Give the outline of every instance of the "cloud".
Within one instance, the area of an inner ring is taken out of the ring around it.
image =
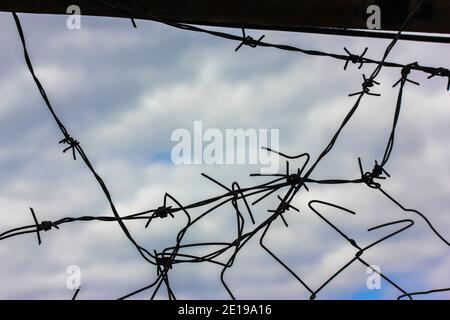
[[[166,191],[184,205],[223,193],[223,189],[199,176],[203,171],[229,186],[235,180],[245,187],[265,180],[247,175],[258,170],[257,166],[175,166],[160,157],[171,151],[170,133],[177,128],[191,128],[194,120],[202,120],[207,128],[280,128],[281,150],[288,155],[310,151],[313,161],[327,144],[355,100],[346,96],[361,89],[361,73],[368,74],[374,66],[365,65],[361,71],[351,65],[344,73],[342,64],[325,57],[311,57],[268,49],[244,47],[235,55],[234,43],[143,22],[136,31],[125,20],[87,18],[80,32],[66,30],[62,17],[22,15],[32,58],[38,73],[58,113],[82,145],[108,186],[121,216],[159,207]],[[111,215],[107,202],[92,176],[80,161],[73,162],[69,154],[61,154],[60,135],[26,71],[19,42],[10,15],[0,14],[0,40],[5,48],[0,54],[2,104],[0,108],[0,230],[33,223],[28,207],[34,207],[40,220],[87,215]],[[357,214],[353,216],[320,207],[322,213],[362,244],[368,244],[389,230],[368,233],[368,228],[391,221],[409,218],[415,221],[414,227],[365,253],[365,257],[410,290],[444,286],[448,278],[448,248],[438,241],[421,218],[402,211],[381,194],[362,185],[342,186],[310,185],[310,193],[301,191],[293,203],[301,212],[285,214],[290,228],[276,220],[264,243],[315,289],[355,255],[354,249],[307,207],[313,198],[331,202],[353,209]],[[143,261],[116,223],[78,222],[42,234],[44,244],[39,248],[34,234],[0,242],[0,257],[6,257],[0,267],[1,298],[62,299],[73,295],[65,286],[67,265],[78,264],[83,273],[81,299],[115,298],[151,283],[155,276],[155,268]],[[448,156],[449,97],[442,79],[425,80],[422,75],[414,73],[410,76],[423,84],[419,87],[407,84],[393,155],[387,169],[393,176],[382,186],[404,205],[422,210],[445,236],[450,224],[448,199],[450,170],[446,160]],[[380,75],[382,98],[367,97],[339,138],[333,150],[316,169],[313,178],[358,178],[357,156],[361,156],[367,169],[381,158],[391,125],[397,90],[390,87],[399,77],[398,70],[385,68]],[[309,292],[260,247],[258,234],[238,256],[234,267],[227,271],[226,280],[238,298],[309,298]],[[229,298],[220,281],[220,267],[205,263],[195,265],[179,264],[171,275],[177,296],[185,298]],[[265,35],[275,42],[286,42],[304,47],[341,53],[344,45],[354,51],[369,45],[369,57],[379,57],[388,41],[319,36],[269,32]],[[173,245],[176,233],[186,220],[178,215],[174,220],[154,221],[148,230],[141,223],[131,222],[126,224],[138,242],[151,250]],[[186,241],[230,240],[235,236],[234,213],[229,205],[216,211],[187,234]],[[366,296],[366,267],[356,263],[321,292],[318,298],[357,298]],[[405,63],[418,60],[425,64],[445,66],[448,48],[440,46],[400,42],[389,59]],[[267,198],[253,209],[257,222],[263,221],[277,204],[274,198]],[[373,296],[395,298],[398,293],[387,284],[384,292]],[[150,289],[137,298],[150,298]],[[201,214],[201,210],[191,210],[193,217]],[[301,162],[292,161],[291,170]],[[254,227],[247,222],[246,231]]]

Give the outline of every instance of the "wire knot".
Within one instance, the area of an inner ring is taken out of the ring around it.
[[[66,144],[69,146],[63,150],[63,153],[65,153],[69,150],[72,150],[73,158],[75,161],[76,159],[76,148],[80,145],[79,141],[73,138],[69,135],[68,134],[65,138],[60,141],[59,140],[59,144]]]
[[[347,59],[344,66],[344,70],[346,70],[350,61],[351,62],[354,64],[358,64],[359,63],[358,69],[361,69],[365,61],[365,59],[364,57],[367,52],[368,48],[366,47],[361,55],[356,55],[351,53],[348,49],[344,47],[344,49],[348,55]]]
[[[170,215],[173,219],[174,217],[174,215],[172,213],[172,208],[170,205],[169,207],[161,206],[155,211],[153,215],[154,217],[158,217],[162,219],[169,217],[167,216]]]
[[[59,227],[52,222],[50,221],[42,221],[37,227],[37,228],[39,231],[43,231],[45,232],[50,231],[53,227],[57,229],[59,229]]]
[[[279,195],[278,198],[280,201],[279,209],[280,213],[283,213],[290,210],[291,209],[296,210],[294,211],[300,212],[299,209],[293,206],[289,203],[285,201]],[[274,212],[277,210],[269,210],[269,212]]]
[[[293,206],[288,202],[287,202],[279,196],[278,197],[278,198],[280,201],[279,207],[275,210],[268,210],[268,212],[274,213],[278,213],[282,219],[287,228],[289,226],[283,216],[283,212],[284,213],[291,210],[289,209],[292,209],[298,212],[300,212],[301,211],[297,208]],[[274,219],[276,218],[275,216]]]
[[[283,215],[283,213],[292,209],[298,212],[300,212],[301,211],[297,208],[293,206],[288,202],[287,202],[279,196],[278,197],[278,198],[280,201],[279,207],[275,210],[268,210],[268,212],[275,213],[277,213],[271,218],[274,220],[279,216],[282,220],[286,227],[288,227],[288,224]]]
[[[404,66],[401,70],[401,78],[392,86],[395,87],[400,83],[403,81],[407,82],[406,81],[419,86],[420,84],[407,78],[413,68],[418,66],[418,64],[419,63],[415,62]]]
[[[380,83],[371,78],[366,78],[366,77],[363,73],[363,77],[364,81],[363,80],[362,86],[363,90],[362,91],[351,94],[349,94],[349,96],[353,96],[357,95],[364,94],[375,96],[381,96],[381,94],[376,93],[372,93],[370,92],[370,88],[374,87],[375,85],[379,85]]]
[[[54,223],[50,221],[43,221],[40,223],[39,223],[33,208],[30,207],[30,209],[33,219],[35,223],[36,228],[36,232],[38,241],[38,243],[40,246],[42,242],[41,240],[40,231],[46,231],[44,232],[50,231],[53,227],[57,229],[59,229],[59,227]]]
[[[367,78],[363,75],[364,80],[362,84],[363,89],[368,92],[370,88],[374,87],[375,83],[376,85],[380,84],[371,78]]]
[[[362,176],[361,178],[365,184],[374,189],[379,189],[381,186],[381,184],[377,182],[375,182],[376,177],[371,174],[373,173],[369,172],[365,172]]]
[[[169,215],[173,218],[174,218],[174,215],[172,213],[172,208],[171,206],[165,207],[167,206],[161,206],[157,208],[149,219],[145,226],[146,229],[154,218],[166,219]]]
[[[155,253],[155,258],[158,269],[158,275],[160,274],[161,270],[160,266],[162,269],[168,271],[166,270],[172,269],[173,265],[172,259],[171,257],[162,255],[160,257],[159,255]]]
[[[384,173],[388,178],[390,175],[376,160],[374,166],[371,172],[363,172],[362,164],[360,158],[358,158],[361,175],[361,179],[365,184],[374,189],[379,189],[382,185],[374,180],[384,180],[387,178],[382,176]]]
[[[450,70],[442,67],[441,67],[434,69],[428,77],[428,79],[430,79],[436,76],[447,77],[448,79],[447,90],[450,90]]]
[[[288,172],[286,176],[287,180],[287,183],[294,187],[300,185],[304,186],[307,191],[309,192],[309,189],[305,182],[305,179],[301,176],[301,172],[299,169],[298,172],[294,174],[288,174]]]
[[[303,183],[303,179],[300,174],[296,173],[298,174],[291,174],[287,176],[287,182],[292,185],[295,185]]]
[[[239,45],[235,50],[236,53],[241,47],[245,45],[249,46],[253,48],[256,48],[260,43],[265,36],[266,35],[263,35],[257,40],[250,36],[247,36],[244,28],[242,28],[242,41]]]

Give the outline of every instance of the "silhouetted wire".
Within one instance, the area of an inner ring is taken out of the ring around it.
[[[23,31],[19,18],[16,13],[12,13],[16,24],[23,47],[25,60],[29,70],[33,78],[48,109],[53,117],[64,137],[59,143],[69,144],[69,147],[64,150],[64,152],[72,148],[74,160],[77,152],[96,179],[103,191],[110,205],[111,209],[121,228],[127,237],[133,244],[144,259],[153,265],[155,263],[146,256],[147,255],[153,258],[152,254],[145,249],[139,246],[133,238],[126,227],[116,209],[106,185],[93,167],[87,156],[78,141],[72,138],[65,127],[56,114],[48,97],[41,83],[35,74],[34,69],[29,56]],[[36,225],[37,230],[43,226]]]
[[[291,28],[285,26],[275,30],[282,31],[293,31],[303,33],[307,33],[331,35],[339,35],[359,37],[366,37],[380,39],[391,39],[398,35],[394,32],[370,30],[326,27],[302,26],[298,26]],[[164,23],[171,26],[175,26],[182,29],[189,29],[190,25],[186,24],[177,23],[173,21],[165,21],[159,18],[154,17],[141,11],[138,11],[131,7],[115,1],[96,0],[96,2],[116,11],[130,17],[132,23],[135,28],[137,28],[133,15],[138,15],[148,20]],[[400,39],[406,40],[441,43],[450,43],[450,37],[444,36],[438,36],[430,34],[419,34],[409,33],[400,35]],[[254,39],[248,38],[252,40],[249,44],[254,44]],[[192,29],[191,31],[200,31]],[[244,31],[244,38],[246,37]],[[264,36],[259,39],[262,40]]]
[[[380,71],[382,67],[403,68],[405,65],[399,63],[389,62],[385,60],[390,51],[400,38],[403,31],[409,21],[416,13],[422,5],[421,1],[406,19],[400,30],[396,35],[390,45],[386,50],[385,55],[381,61],[379,61],[364,57],[367,51],[365,50],[360,56],[352,54],[344,47],[345,54],[330,53],[316,50],[308,50],[290,45],[270,43],[262,41],[263,35],[257,40],[245,33],[244,28],[242,28],[241,35],[237,35],[220,31],[212,30],[193,25],[162,20],[128,6],[116,2],[112,0],[95,0],[100,4],[104,5],[119,12],[126,12],[135,16],[138,14],[148,20],[164,24],[178,29],[202,33],[229,40],[235,41],[241,44],[237,48],[237,49],[245,45],[253,48],[260,47],[268,47],[288,51],[300,53],[313,56],[322,56],[344,61],[346,66],[350,62],[358,64],[360,69],[363,64],[376,64]],[[429,74],[429,77],[439,76],[448,78],[448,90],[450,90],[450,69],[422,66],[417,64],[410,69],[412,70],[421,71]]]
[[[407,292],[384,274],[371,267],[371,265],[361,258],[364,252],[384,241],[402,232],[411,227],[415,222],[409,219],[390,222],[368,229],[369,232],[378,229],[393,225],[408,222],[408,225],[379,239],[376,241],[362,248],[358,245],[356,241],[348,236],[334,224],[328,220],[322,215],[319,212],[312,204],[321,204],[355,215],[356,213],[343,207],[323,201],[313,200],[308,205],[312,211],[342,236],[354,247],[358,250],[353,258],[349,261],[341,268],[336,272],[315,291],[309,299],[314,299],[319,292],[343,271],[349,267],[354,262],[358,260],[366,266],[369,267],[389,283],[402,292],[404,295],[409,296]]]
[[[441,289],[437,289],[425,291],[417,292],[413,292],[406,294],[400,295],[397,299],[397,300],[401,300],[403,298],[407,296],[411,298],[412,296],[419,295],[426,295],[434,293],[449,292],[450,290],[450,288],[445,288]]]
[[[77,288],[72,298],[72,300],[76,300],[77,297],[81,289],[82,288],[78,288],[78,290]]]
[[[47,107],[64,137],[59,143],[68,145],[62,152],[71,151],[73,159],[81,158],[100,186],[111,208],[113,216],[95,216],[67,217],[54,221],[39,221],[33,208],[30,208],[34,224],[11,229],[0,234],[0,240],[26,234],[36,233],[41,245],[41,231],[47,232],[68,223],[94,221],[118,223],[123,232],[139,253],[145,260],[156,267],[156,278],[151,283],[119,298],[126,299],[152,289],[151,299],[155,298],[160,290],[165,287],[169,301],[176,298],[168,276],[176,264],[189,263],[209,263],[221,267],[220,280],[231,299],[237,298],[225,280],[226,271],[234,265],[238,255],[248,242],[261,231],[259,244],[276,262],[293,276],[310,294],[310,299],[315,299],[320,292],[353,263],[357,261],[370,268],[402,293],[397,299],[446,291],[450,289],[440,289],[408,293],[386,275],[376,270],[362,258],[363,253],[413,226],[414,220],[407,219],[390,222],[368,229],[371,231],[398,224],[407,225],[363,247],[333,223],[320,214],[313,204],[319,204],[352,214],[356,213],[341,206],[320,200],[313,200],[308,203],[309,208],[327,224],[337,232],[357,250],[356,255],[315,290],[267,246],[264,241],[274,222],[279,218],[288,227],[287,213],[292,212],[301,213],[291,203],[303,186],[309,192],[308,185],[321,184],[333,185],[348,184],[364,184],[381,192],[402,210],[419,215],[443,242],[450,246],[448,241],[438,232],[426,216],[416,210],[405,208],[382,188],[379,181],[391,176],[384,168],[389,161],[394,145],[395,135],[401,109],[403,93],[406,83],[419,84],[407,78],[412,71],[421,71],[429,74],[428,78],[439,76],[448,78],[447,89],[450,89],[450,73],[448,69],[421,66],[416,62],[404,65],[387,61],[388,55],[398,41],[402,32],[423,3],[423,0],[418,3],[405,20],[397,34],[386,49],[380,61],[365,58],[368,47],[359,55],[352,54],[348,49],[343,48],[347,55],[342,55],[312,50],[307,50],[287,45],[273,44],[262,41],[264,36],[255,41],[242,27],[242,36],[205,29],[190,25],[151,19],[179,29],[205,33],[222,38],[241,42],[235,50],[236,52],[244,46],[257,47],[269,47],[316,56],[325,56],[344,61],[344,71],[350,63],[358,65],[359,70],[365,64],[377,64],[370,76],[363,75],[362,90],[349,95],[358,97],[329,143],[309,168],[310,156],[307,152],[293,157],[267,147],[266,150],[286,159],[286,174],[251,174],[251,176],[272,177],[270,181],[242,189],[236,181],[230,187],[207,174],[201,175],[225,191],[222,194],[184,206],[169,193],[164,194],[163,204],[158,208],[121,216],[117,211],[107,186],[91,164],[79,141],[72,137],[57,115],[41,83],[35,73],[27,49],[23,30],[17,13],[13,14],[23,47],[26,64]],[[361,177],[354,179],[315,179],[309,178],[320,162],[332,149],[340,134],[357,110],[364,96],[377,96],[381,94],[371,92],[372,88],[379,84],[376,79],[383,67],[401,68],[401,77],[393,86],[400,85],[390,134],[383,158],[379,164],[377,160],[371,172],[364,172],[362,160],[358,158]],[[187,224],[177,233],[175,245],[152,253],[137,243],[126,227],[125,221],[145,221],[145,228],[150,228],[153,219],[176,219],[179,213],[185,216]],[[194,225],[222,207],[230,204],[235,214],[236,224],[236,238],[229,242],[205,242],[183,243],[186,234]],[[273,194],[281,192],[284,188],[288,189],[283,196],[277,194],[278,206],[272,210],[267,210],[270,214],[263,222],[257,223],[251,207]],[[134,26],[134,10],[112,2],[97,0],[98,2],[129,14]],[[303,159],[303,163],[294,173],[290,173],[290,161]],[[212,247],[205,254],[195,255],[184,251],[192,249]],[[206,210],[193,219],[188,211],[202,207]],[[245,233],[246,215],[254,228]],[[73,297],[74,301],[81,290],[77,289]],[[247,212],[242,214],[241,207]]]

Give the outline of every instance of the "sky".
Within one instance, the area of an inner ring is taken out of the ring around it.
[[[202,121],[205,128],[279,129],[281,152],[292,155],[308,152],[314,160],[327,144],[356,99],[347,95],[361,90],[362,74],[370,74],[375,66],[366,64],[360,70],[352,63],[344,72],[343,62],[325,57],[315,57],[268,48],[243,47],[236,53],[237,43],[201,34],[178,30],[154,22],[138,21],[136,30],[127,19],[82,17],[81,30],[68,30],[65,16],[20,14],[33,66],[57,112],[73,136],[79,141],[107,185],[121,215],[159,208],[167,191],[184,205],[221,194],[223,190],[200,175],[205,172],[230,187],[235,180],[243,187],[263,182],[265,178],[248,176],[259,171],[258,165],[175,165],[169,160],[172,147],[171,134],[177,127],[192,130],[194,121]],[[10,13],[0,13],[0,220],[0,232],[33,223],[28,207],[33,207],[40,221],[88,215],[111,216],[110,208],[94,179],[81,161],[73,161],[70,154],[62,154],[61,134],[47,110],[27,69],[16,27]],[[363,254],[364,258],[410,292],[450,287],[450,248],[439,240],[420,217],[402,211],[378,191],[359,184],[340,186],[310,186],[310,192],[300,192],[292,202],[301,212],[287,212],[288,229],[278,219],[268,233],[266,244],[310,286],[316,288],[353,257],[356,251],[307,206],[312,199],[331,202],[357,212],[353,217],[324,207],[326,216],[362,244],[368,244],[383,236],[383,230],[368,232],[370,227],[402,219],[413,219],[415,226]],[[114,299],[152,283],[157,271],[141,258],[116,223],[76,222],[42,234],[42,245],[38,246],[35,234],[0,241],[0,299],[70,299],[74,292],[66,287],[68,265],[78,265],[81,270],[81,289],[78,299]],[[383,188],[407,208],[415,208],[427,216],[446,239],[450,239],[450,142],[448,138],[450,123],[450,99],[446,79],[436,77],[428,80],[421,72],[412,72],[410,78],[422,85],[407,84],[392,157],[386,168],[392,178],[382,182]],[[397,92],[392,86],[400,77],[399,69],[383,69],[377,79],[381,84],[375,88],[382,96],[364,98],[357,112],[340,136],[332,152],[319,165],[311,178],[359,178],[358,156],[369,169],[375,160],[382,157],[391,127]],[[242,250],[225,278],[237,299],[308,299],[311,294],[259,246],[257,237]],[[368,48],[367,58],[380,59],[389,40],[248,30],[256,39],[264,33],[268,42],[289,44],[303,48],[344,54],[344,47],[357,54]],[[177,299],[229,299],[220,281],[220,269],[210,264],[175,265],[170,274],[172,287]],[[401,293],[383,280],[380,290],[369,290],[366,285],[368,275],[366,266],[356,262],[317,294],[317,299],[395,299]],[[449,45],[399,41],[387,60],[405,64],[417,61],[422,65],[449,67]],[[173,244],[183,219],[160,220],[146,230],[141,223],[126,223],[135,238],[145,248],[158,251]],[[190,232],[186,239],[197,241],[231,241],[235,230],[233,208],[229,206],[216,211]],[[253,207],[257,221],[263,221],[277,204],[275,195]],[[448,292],[419,298],[449,299]],[[145,291],[134,299],[150,299],[152,291]],[[299,167],[302,162],[291,161],[291,168]],[[239,35],[241,30],[227,30]],[[165,291],[158,298],[167,298]]]

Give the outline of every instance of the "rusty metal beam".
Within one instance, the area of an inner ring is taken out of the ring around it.
[[[381,8],[382,30],[397,30],[409,11],[416,4],[418,0],[225,0],[221,1],[215,0],[104,0],[105,2],[116,3],[131,8],[135,19],[145,19],[150,16],[158,20],[196,24],[231,27],[240,27],[279,30],[289,30],[294,31],[310,27],[342,28],[349,29],[366,29],[367,7],[371,4],[378,4]],[[83,15],[119,17],[130,18],[130,12],[115,10],[95,0],[1,0],[0,5],[0,11],[48,14],[66,14],[68,5],[77,4],[81,9]],[[450,0],[429,0],[408,27],[406,31],[442,33],[450,33]]]

